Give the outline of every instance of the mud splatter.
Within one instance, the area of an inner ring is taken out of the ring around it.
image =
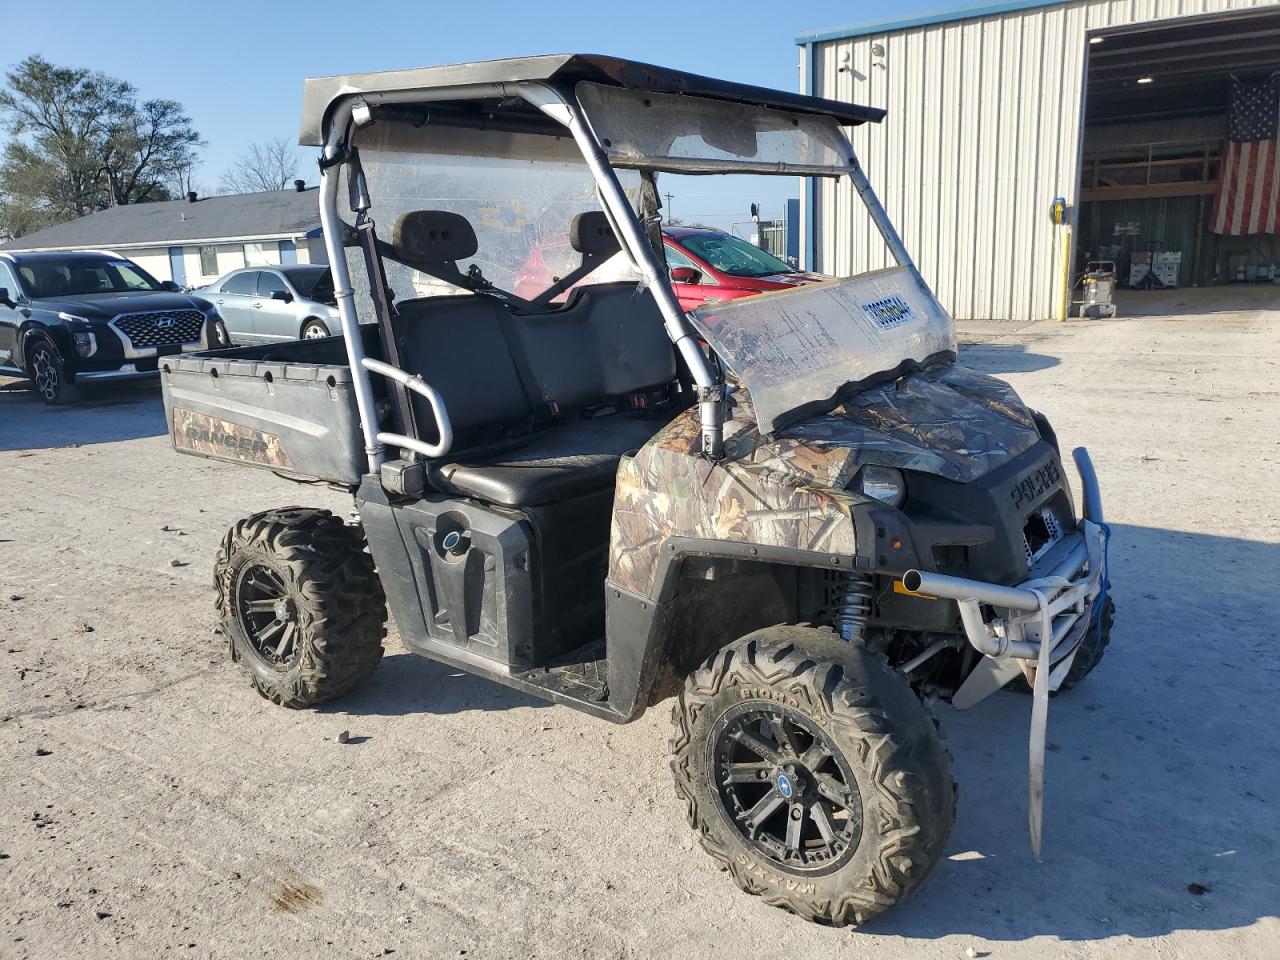
[[[308,911],[323,902],[325,895],[321,888],[297,876],[275,882],[268,895],[272,911],[297,914]]]

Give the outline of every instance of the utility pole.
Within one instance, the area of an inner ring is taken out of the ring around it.
[[[672,219],[672,208],[671,203],[673,196],[669,191],[663,195],[666,201],[666,219],[669,223]]]

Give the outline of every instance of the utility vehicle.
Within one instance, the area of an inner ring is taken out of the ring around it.
[[[706,848],[747,891],[816,921],[859,924],[889,907],[923,879],[941,853],[954,817],[953,777],[928,703],[940,698],[966,707],[1016,678],[1034,687],[1033,756],[1050,688],[1077,681],[1100,658],[1109,627],[1098,485],[1080,449],[1084,519],[1078,518],[1052,430],[1003,383],[957,366],[954,326],[914,267],[840,128],[881,119],[883,111],[728,82],[599,55],[564,55],[308,80],[300,142],[322,147],[320,210],[344,336],[164,360],[164,396],[175,448],[339,486],[354,495],[359,524],[299,506],[244,518],[228,532],[216,562],[217,610],[232,651],[263,695],[286,707],[307,707],[353,689],[379,664],[388,608],[407,648],[448,665],[618,723],[673,697],[672,771],[690,821]],[[845,178],[865,206],[894,264],[880,271],[682,311],[664,269],[658,172]],[[580,262],[535,296],[512,291],[531,250],[568,240]],[[603,283],[591,275],[621,251],[628,273]]]

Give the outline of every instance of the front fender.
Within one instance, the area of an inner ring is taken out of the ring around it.
[[[27,364],[27,352],[36,339],[47,339],[53,342],[67,366],[73,366],[75,355],[71,335],[65,323],[56,319],[51,322],[42,318],[30,317],[19,329],[15,345],[15,364],[25,371]]]

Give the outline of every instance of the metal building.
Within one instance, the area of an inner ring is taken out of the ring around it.
[[[1267,262],[1267,248],[1209,235],[1204,227],[1222,165],[1231,74],[1280,69],[1280,3],[1251,0],[1012,0],[911,19],[837,28],[799,36],[803,90],[815,95],[888,108],[885,122],[852,128],[858,157],[926,279],[956,318],[1031,320],[1065,316],[1067,293],[1089,246],[1123,254],[1126,265],[1176,242],[1180,248],[1182,285],[1198,285],[1274,273],[1280,250]],[[802,219],[802,260],[806,268],[842,275],[888,266],[887,252],[846,182],[814,181],[806,186]],[[1067,201],[1064,223],[1056,226],[1049,211],[1056,197]],[[1122,222],[1139,224],[1133,239],[1111,234]]]

